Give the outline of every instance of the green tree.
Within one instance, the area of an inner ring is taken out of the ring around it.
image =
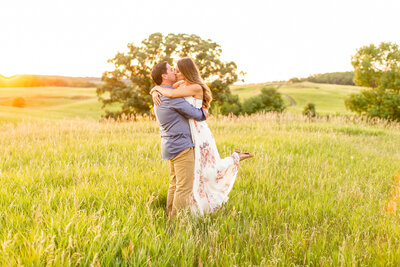
[[[280,93],[274,88],[261,88],[261,94],[247,99],[243,102],[242,112],[249,115],[257,112],[262,111],[271,112],[269,111],[282,112],[286,108],[283,100]]]
[[[364,46],[357,50],[356,54],[352,58],[352,64],[354,68],[354,80],[357,85],[373,88],[400,90],[400,52],[398,44],[387,42],[383,42],[378,46],[371,44],[368,46]]]
[[[357,50],[357,52],[352,58],[352,64],[354,68],[354,80],[357,85],[368,87],[357,94],[352,94],[344,101],[347,108],[362,115],[400,121],[400,50],[398,44],[387,42],[382,42],[378,47],[373,44],[368,46],[364,46]]]
[[[221,105],[227,100],[231,102],[235,102],[235,98],[231,94],[229,86],[238,80],[237,67],[234,62],[225,62],[221,61],[220,56],[222,51],[220,46],[209,39],[205,41],[196,35],[180,34],[169,34],[164,36],[160,33],[154,33],[144,40],[140,46],[138,46],[132,43],[128,44],[128,53],[117,53],[115,57],[107,61],[113,63],[115,68],[113,71],[107,71],[103,73],[102,80],[105,83],[97,88],[97,93],[99,100],[103,103],[103,108],[118,103],[121,108],[117,111],[106,111],[106,117],[116,117],[123,114],[128,115],[137,115],[150,114],[152,107],[152,100],[149,94],[150,89],[155,85],[150,76],[152,67],[159,62],[166,61],[172,64],[176,60],[180,58],[189,56],[194,60],[199,69],[203,79],[206,81],[212,91],[214,100],[212,106]],[[237,98],[236,99],[237,104],[240,105]]]
[[[316,117],[317,114],[316,113],[315,104],[313,103],[308,103],[304,108],[302,114],[308,117]]]
[[[396,120],[400,121],[400,95],[397,91],[388,89],[366,89],[357,94],[351,94],[345,101],[345,106],[349,109],[355,112],[360,115],[365,115],[371,117],[377,117],[392,120]]]
[[[233,95],[229,94],[230,95],[225,96],[225,98],[220,106],[220,112],[222,115],[226,115],[230,114],[239,115],[242,109],[242,106],[240,102],[239,103],[239,98],[237,95]],[[214,106],[215,109],[218,107]]]

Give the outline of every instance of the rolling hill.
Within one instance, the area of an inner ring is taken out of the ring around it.
[[[351,114],[351,112],[345,109],[344,100],[349,94],[359,92],[362,88],[362,87],[347,85],[320,84],[307,82],[306,82],[292,84],[284,83],[265,83],[241,85],[236,85],[231,87],[232,93],[238,95],[241,101],[259,94],[262,87],[271,87],[278,88],[278,91],[283,95],[285,102],[288,107],[287,112],[301,113],[305,105],[310,102],[315,104],[317,112],[321,114]]]

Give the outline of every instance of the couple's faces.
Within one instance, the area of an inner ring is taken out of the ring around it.
[[[168,63],[166,67],[167,69],[167,73],[166,71],[167,79],[170,80],[172,82],[176,82],[177,78],[177,76],[173,68],[172,68]]]
[[[182,73],[180,72],[178,67],[177,66],[175,71],[173,68],[173,67],[168,64],[167,65],[167,76],[170,81],[175,82],[178,80],[183,80],[184,78]]]
[[[183,75],[179,70],[178,65],[176,68],[176,72],[177,80],[184,80],[184,76]]]

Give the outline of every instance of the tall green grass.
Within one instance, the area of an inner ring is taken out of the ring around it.
[[[228,202],[216,214],[197,219],[184,215],[169,223],[164,210],[169,180],[169,164],[161,160],[158,126],[155,121],[125,122],[119,123],[89,119],[35,120],[0,124],[0,183],[0,265],[161,265],[318,265],[400,265],[399,235],[400,229],[398,212],[386,213],[384,207],[392,190],[395,175],[399,172],[400,125],[376,121],[370,125],[358,119],[347,119],[340,117],[310,121],[300,115],[288,114],[281,115],[263,114],[250,117],[208,119],[209,124],[215,137],[221,156],[228,156],[235,147],[254,153],[256,157],[241,163],[239,173]]]

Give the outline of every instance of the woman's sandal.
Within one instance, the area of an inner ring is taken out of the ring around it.
[[[239,154],[240,160],[241,161],[245,159],[251,158],[255,156],[254,155],[250,153],[246,152],[241,153]]]
[[[242,153],[240,149],[234,149],[234,153],[235,152],[239,154],[240,161],[241,161],[248,158],[254,157],[254,155],[250,153],[246,152],[244,152]]]

